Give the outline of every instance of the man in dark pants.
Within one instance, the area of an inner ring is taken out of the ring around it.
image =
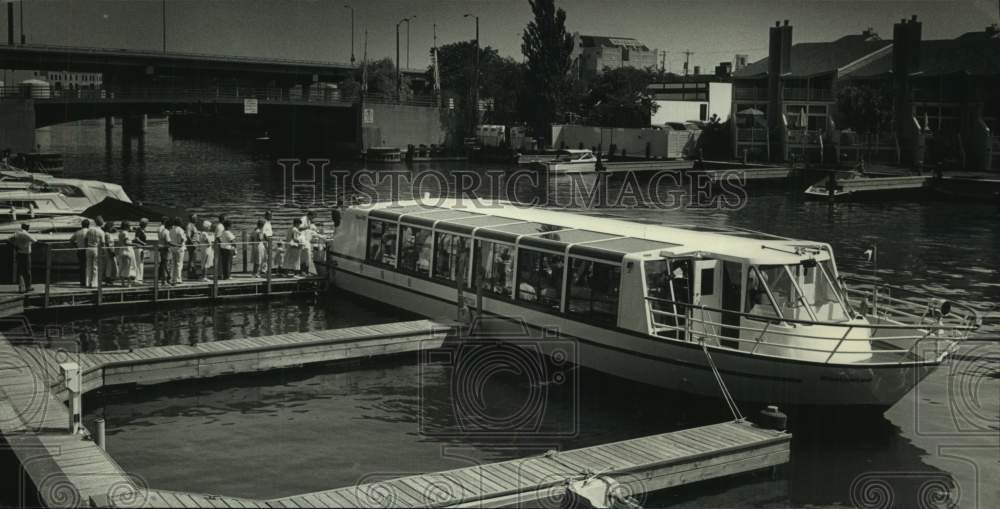
[[[83,219],[81,223],[81,229],[75,232],[70,239],[70,245],[75,251],[80,271],[79,278],[80,287],[86,287],[87,283],[86,270],[87,272],[86,251],[86,235],[91,223],[88,219]]]
[[[32,246],[37,240],[28,232],[29,228],[29,224],[21,224],[21,230],[15,233],[10,240],[13,243],[16,255],[17,270],[16,279],[19,283],[23,280],[23,288],[25,293],[33,291],[31,271],[31,258]]]
[[[157,235],[158,237],[157,243],[158,251],[158,273],[156,276],[160,282],[167,283],[171,282],[169,270],[169,250],[170,246],[169,237],[169,229],[172,225],[170,218],[164,216],[161,221],[161,225]]]

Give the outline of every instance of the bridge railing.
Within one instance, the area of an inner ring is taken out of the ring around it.
[[[319,86],[307,89],[298,88],[221,86],[193,88],[173,87],[128,88],[116,89],[60,89],[35,85],[31,86],[24,85],[11,87],[0,87],[0,99],[24,99],[47,100],[63,102],[138,101],[176,102],[217,101],[241,101],[245,99],[256,99],[263,102],[293,103],[340,104],[347,105],[357,103],[361,97],[356,93],[345,93],[339,89]],[[397,103],[410,105],[429,106],[437,106],[437,99],[432,96],[406,96],[400,100],[393,94],[382,94],[370,93],[365,95],[365,102],[392,104]]]

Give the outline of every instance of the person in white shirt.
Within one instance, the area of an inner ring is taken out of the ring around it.
[[[272,241],[274,235],[271,223],[272,215],[270,211],[265,211],[263,224],[261,227],[262,238],[265,246]],[[263,272],[280,269],[280,263],[275,263],[275,250],[272,249],[271,259],[266,259],[261,271]]]
[[[85,237],[90,225],[89,219],[83,219],[81,223],[81,228],[72,234],[70,241],[70,245],[75,251],[80,272],[79,277],[79,282],[81,287],[87,287],[86,241]]]
[[[235,236],[230,229],[230,221],[225,221],[221,223],[222,227],[222,231],[219,236],[219,242],[220,262],[219,266],[220,274],[220,279],[226,280],[230,279],[234,255],[236,251]]]
[[[97,288],[99,281],[99,270],[100,256],[99,249],[102,243],[104,237],[104,233],[95,223],[87,229],[85,236],[86,279],[86,286],[90,288]]]
[[[301,274],[301,254],[303,238],[300,230],[301,220],[297,218],[293,220],[293,225],[288,231],[286,239],[287,245],[284,256],[282,268],[293,275],[297,275]]]
[[[181,284],[183,280],[182,275],[184,264],[185,245],[187,238],[181,217],[176,217],[172,222],[172,226],[169,231],[168,236],[168,240],[170,248],[172,277],[171,284]]]
[[[218,270],[216,265],[215,254],[215,236],[211,221],[206,220],[202,223],[202,227],[196,242],[197,242],[201,258],[201,262],[203,270],[203,277],[202,281],[209,282],[208,273],[209,270]]]
[[[170,251],[169,230],[173,221],[169,217],[164,216],[161,221],[160,227],[157,233],[158,258],[158,270],[157,279],[164,283],[170,283],[170,268],[169,257]]]

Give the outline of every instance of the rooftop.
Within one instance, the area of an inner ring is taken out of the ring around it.
[[[821,42],[799,43],[792,46],[789,71],[786,77],[809,77],[831,73],[871,55],[891,45],[893,41],[881,39],[877,34],[865,31],[865,33],[845,36],[831,42]],[[733,75],[737,78],[750,78],[766,76],[768,71],[768,57],[748,65]]]
[[[634,38],[622,37],[596,36],[592,35],[581,35],[577,34],[576,37],[580,39],[580,45],[587,48],[600,47],[624,47],[646,51],[651,50],[645,45]]]
[[[810,77],[840,71],[854,77],[875,77],[892,73],[893,40],[883,40],[873,33],[867,31],[862,34],[846,36],[831,42],[798,43],[792,46],[790,69],[786,77],[799,78]],[[965,73],[971,75],[1000,75],[1000,30],[994,24],[982,31],[966,33],[954,39],[920,41],[920,67],[916,72],[931,76]],[[736,79],[766,77],[768,70],[768,58],[764,58],[733,74]]]

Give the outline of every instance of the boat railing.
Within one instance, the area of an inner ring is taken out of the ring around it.
[[[835,321],[816,321],[755,314],[651,297],[646,297],[651,331],[657,336],[686,341],[703,342],[721,349],[736,350],[762,356],[808,360],[827,364],[834,363],[876,365],[930,362],[936,362],[946,353],[951,351],[980,325],[978,314],[949,316],[941,316],[940,304],[932,300],[922,306],[927,313],[914,313],[916,304],[905,299],[883,300],[883,318],[875,321],[874,316],[863,315],[869,322],[855,320]],[[740,318],[739,324],[721,322],[723,314]],[[712,319],[716,313],[720,318]]]

